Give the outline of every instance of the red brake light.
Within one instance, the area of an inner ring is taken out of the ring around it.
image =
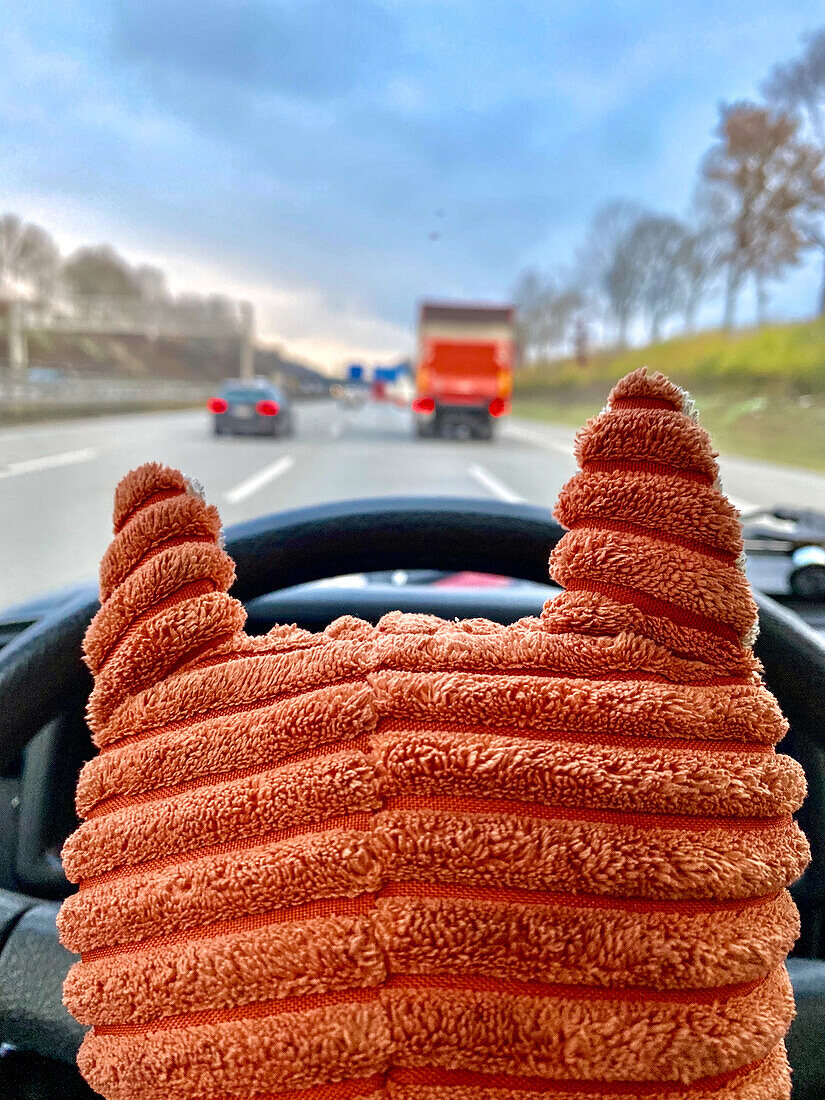
[[[228,404],[226,400],[219,397],[211,398],[207,403],[207,407],[209,411],[215,414],[224,414],[228,409]]]
[[[256,405],[256,411],[259,415],[266,416],[274,416],[278,415],[280,408],[277,402],[267,399],[259,401]]]
[[[435,403],[433,398],[427,396],[416,398],[412,403],[412,410],[417,413],[432,413],[435,409]]]
[[[488,409],[490,415],[495,418],[508,414],[511,410],[511,404],[501,398],[497,397],[490,402]]]

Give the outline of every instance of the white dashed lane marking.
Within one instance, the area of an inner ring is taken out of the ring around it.
[[[504,501],[512,503],[519,503],[524,501],[523,497],[513,491],[501,481],[479,464],[474,464],[468,468],[469,475],[484,488],[493,495]]]
[[[294,465],[295,460],[291,455],[287,455],[266,466],[224,493],[224,499],[231,504],[236,504],[248,498],[269,483],[285,473]]]
[[[0,478],[7,478],[40,471],[86,462],[95,458],[98,452],[92,448],[83,448],[75,450],[44,456],[9,463],[0,470]]]

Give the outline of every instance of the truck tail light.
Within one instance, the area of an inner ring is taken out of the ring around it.
[[[280,408],[277,402],[269,399],[265,399],[258,402],[255,407],[258,414],[264,416],[276,416],[279,414]]]
[[[495,418],[508,414],[511,410],[511,406],[509,402],[497,397],[490,402],[488,409],[490,415]]]
[[[228,408],[228,402],[224,399],[220,397],[213,397],[207,403],[207,407],[210,412],[214,414],[222,414],[227,412]]]
[[[435,403],[433,398],[425,396],[414,399],[412,403],[412,412],[428,414],[433,413],[435,409]]]

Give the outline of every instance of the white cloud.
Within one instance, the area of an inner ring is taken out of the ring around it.
[[[261,334],[272,333],[275,339],[294,354],[333,370],[351,361],[373,364],[392,362],[412,352],[412,334],[401,327],[362,312],[338,309],[331,305],[318,289],[307,289],[274,296],[265,296],[255,299],[258,312],[258,326]]]

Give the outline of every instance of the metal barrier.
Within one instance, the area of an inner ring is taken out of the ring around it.
[[[0,375],[0,417],[8,419],[40,412],[44,413],[65,411],[76,408],[89,410],[127,408],[197,405],[206,399],[210,392],[210,384],[164,379],[133,379],[98,377],[71,377],[55,372],[51,377],[44,368],[44,376],[35,378]]]

